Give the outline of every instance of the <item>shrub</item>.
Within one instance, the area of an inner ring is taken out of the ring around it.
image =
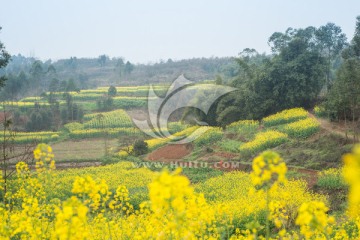
[[[54,134],[52,135],[51,136],[51,140],[56,140],[60,137],[59,136],[58,134]]]
[[[328,189],[342,189],[346,187],[346,184],[342,176],[342,171],[343,170],[339,169],[332,168],[327,170],[322,171],[318,174],[318,178],[317,185],[320,187]]]
[[[148,151],[148,146],[147,142],[146,142],[142,140],[136,140],[133,146],[133,148],[132,153],[136,156],[138,156],[146,154]]]
[[[326,112],[323,106],[315,106],[314,108],[314,112],[317,117],[322,117],[322,118],[327,116]]]
[[[108,90],[108,95],[113,97],[116,96],[117,92],[117,90],[114,86],[110,86]]]
[[[222,140],[224,141],[220,141],[219,144],[220,148],[225,151],[232,152],[239,152],[240,145],[242,144],[241,142],[234,140]]]

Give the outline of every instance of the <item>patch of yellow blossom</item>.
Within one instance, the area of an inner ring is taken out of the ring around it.
[[[54,155],[52,151],[52,149],[49,145],[45,144],[41,143],[43,144],[39,144],[34,151],[34,158],[36,161],[36,166],[35,166],[37,171],[40,172],[47,170],[54,170],[55,168],[55,164]]]
[[[302,204],[298,211],[298,216],[296,220],[296,225],[300,226],[300,231],[303,236],[307,239],[314,237],[317,239],[329,239],[329,237],[332,232],[332,226],[335,222],[334,218],[327,215],[328,210],[329,210],[323,202],[313,201],[311,202],[307,202]]]
[[[243,172],[232,172],[205,181],[194,186],[190,182],[179,170],[172,172],[165,170],[158,174],[146,169],[133,169],[130,163],[121,163],[97,168],[75,169],[60,171],[51,176],[45,171],[31,172],[25,163],[18,163],[16,167],[17,172],[14,178],[10,179],[6,195],[1,197],[4,201],[0,203],[0,239],[165,239],[300,239],[354,239],[358,238],[358,228],[346,219],[341,219],[342,224],[334,227],[334,218],[327,215],[326,197],[308,191],[305,181],[285,181],[286,166],[278,154],[271,152],[264,152],[254,159],[254,172],[250,175]],[[345,168],[344,173],[355,174],[347,179],[353,191],[358,183],[359,151],[355,149],[352,154],[345,156],[345,163],[350,169]],[[128,187],[140,188],[147,185],[149,189],[148,201],[143,201],[135,211],[130,203],[131,198]],[[69,185],[73,195],[63,200],[49,197],[50,192],[45,191],[50,182],[44,181],[44,174],[55,184],[54,191],[60,191],[68,188],[55,188],[59,185]],[[265,234],[264,211],[268,213],[266,221],[271,220],[278,230],[272,229]],[[352,196],[349,210],[358,208],[357,196]],[[46,157],[42,153],[52,153],[43,147],[37,156]],[[252,191],[254,185],[267,191]],[[301,237],[296,231],[294,221],[300,228]],[[353,211],[352,215],[356,221],[359,215]]]
[[[274,225],[278,228],[280,229],[282,228],[286,228],[289,218],[287,211],[285,202],[279,201],[271,201],[269,205],[270,214],[269,215],[269,220],[273,221]]]
[[[255,187],[260,189],[264,188],[269,189],[274,185],[280,183],[284,183],[286,180],[286,176],[287,168],[285,163],[281,157],[275,152],[271,151],[266,151],[257,156],[253,161],[252,168],[253,170],[251,174],[252,181]]]
[[[88,209],[79,199],[74,196],[62,203],[62,206],[55,209],[56,216],[55,220],[55,224],[54,228],[55,230],[53,234],[55,239],[65,240],[70,239],[85,239],[89,236],[87,226],[88,216],[87,218]]]
[[[287,134],[272,130],[268,130],[270,131],[262,132],[256,134],[255,139],[240,146],[240,151],[246,153],[254,153],[278,146],[279,145],[285,142],[288,138]]]
[[[283,131],[291,137],[302,138],[306,138],[319,131],[320,129],[320,123],[314,118],[308,118],[287,124],[280,130]]]
[[[259,126],[259,121],[255,120],[239,120],[241,121],[234,122],[226,126],[226,129],[229,130],[238,130],[236,131],[247,129],[257,129]]]
[[[294,108],[292,109],[288,109],[269,116],[262,119],[263,124],[268,127],[269,126],[273,126],[288,123],[296,121],[302,119],[306,118],[308,116],[308,112],[302,108]]]
[[[359,229],[360,234],[360,146],[358,145],[354,147],[353,152],[343,156],[344,165],[343,170],[343,176],[345,180],[349,186],[348,205],[348,214],[355,220],[357,224]]]
[[[213,226],[215,219],[215,212],[206,202],[205,197],[201,194],[195,194],[193,189],[190,185],[190,181],[185,177],[180,175],[181,169],[177,169],[174,173],[170,173],[167,171],[163,171],[156,180],[149,185],[150,208],[153,214],[153,217],[158,220],[161,226],[159,234],[164,236],[166,240],[170,238],[179,239],[191,239],[199,237],[217,237],[217,229]]]
[[[111,193],[108,188],[108,186],[104,180],[101,180],[100,183],[96,183],[90,176],[87,176],[83,177],[76,177],[73,186],[72,193],[77,194],[80,198],[84,199],[84,203],[91,209],[94,211],[101,210],[106,207],[106,202],[110,200]]]

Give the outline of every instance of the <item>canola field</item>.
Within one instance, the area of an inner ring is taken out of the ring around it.
[[[300,180],[290,180],[286,178],[287,166],[276,152],[268,151],[262,152],[253,160],[251,173],[231,172],[194,185],[178,169],[173,172],[165,170],[156,173],[144,168],[135,169],[131,164],[125,162],[103,167],[55,171],[56,166],[55,157],[50,146],[42,144],[35,149],[36,171],[30,171],[28,166],[21,161],[16,167],[16,174],[10,181],[1,181],[0,226],[0,239],[355,239],[359,238],[360,220],[360,198],[358,194],[360,170],[360,147],[355,148],[353,152],[344,156],[344,167],[341,174],[349,187],[348,198],[348,213],[330,215],[326,196],[309,192],[306,183]]]
[[[35,170],[31,171],[25,163],[21,162],[16,165],[16,174],[10,179],[0,179],[0,239],[358,239],[360,235],[360,199],[358,193],[360,185],[360,148],[355,148],[352,153],[344,156],[344,167],[340,169],[330,169],[319,173],[318,186],[333,187],[343,186],[348,189],[347,204],[347,212],[331,212],[328,196],[310,191],[307,182],[303,180],[287,179],[288,168],[280,155],[268,150],[287,142],[307,138],[321,130],[319,123],[303,109],[296,108],[282,111],[258,121],[244,120],[233,123],[223,128],[207,126],[189,126],[176,122],[169,124],[168,128],[174,134],[174,138],[149,138],[145,140],[150,150],[154,150],[178,138],[192,137],[194,149],[215,146],[253,158],[251,174],[239,171],[225,173],[220,176],[209,178],[193,185],[179,168],[173,172],[165,169],[156,172],[127,161],[129,152],[122,150],[116,153],[122,161],[104,166],[62,170],[56,170],[56,159],[49,145],[41,144],[34,150]],[[29,139],[33,136],[41,137],[40,142],[50,138],[49,142],[63,138],[66,133],[70,138],[79,139],[98,137],[137,136],[145,135],[134,127],[126,111],[119,109],[111,112],[86,114],[83,123],[68,123],[61,132],[42,132],[32,133],[18,132],[16,137]],[[243,137],[236,140],[228,138],[228,134]],[[9,133],[2,133],[1,137],[9,137]]]

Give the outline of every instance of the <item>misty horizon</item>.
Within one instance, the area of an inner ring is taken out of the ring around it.
[[[270,48],[267,44],[267,40],[273,32],[284,32],[288,27],[303,28],[310,26],[318,27],[327,23],[332,22],[341,27],[349,40],[353,37],[354,20],[360,7],[360,3],[353,0],[344,4],[340,4],[333,1],[299,2],[289,2],[278,0],[270,2],[246,2],[228,1],[221,3],[213,1],[201,1],[193,2],[189,1],[177,2],[156,1],[151,3],[143,1],[139,3],[111,1],[104,3],[77,1],[48,2],[42,1],[28,2],[14,1],[3,3],[5,10],[0,17],[0,25],[3,29],[0,34],[8,52],[14,55],[20,54],[27,57],[33,57],[43,60],[54,60],[67,59],[71,57],[84,58],[95,58],[103,54],[113,57],[122,57],[131,62],[145,64],[154,63],[171,58],[176,61],[184,59],[218,57],[230,57],[235,56],[245,48],[254,48],[260,53],[270,53]]]

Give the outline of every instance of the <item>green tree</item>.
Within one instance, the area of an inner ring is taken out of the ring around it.
[[[109,58],[107,55],[103,54],[102,56],[101,54],[98,58],[98,62],[102,68],[103,67],[104,67]]]
[[[132,153],[136,156],[138,156],[146,154],[148,151],[148,144],[143,140],[136,140],[133,146],[133,150]]]
[[[127,61],[124,68],[124,72],[126,75],[130,75],[134,68],[133,64],[132,64],[128,61]]]
[[[309,50],[309,42],[305,39],[297,38],[297,37],[288,43],[288,46],[282,49],[279,55],[275,56],[272,60],[266,67],[267,72],[265,77],[258,79],[255,84],[257,89],[256,92],[260,93],[264,101],[271,99],[276,104],[273,108],[271,112],[275,112],[286,108],[297,107],[303,107],[308,108],[314,103],[324,84],[324,80],[323,78],[325,61],[318,51]]]
[[[56,74],[56,70],[54,66],[55,65],[50,64],[47,70],[47,72],[50,76],[54,76]]]
[[[59,91],[59,86],[60,82],[59,79],[56,78],[52,78],[50,82],[49,89],[47,89],[51,92],[55,92]]]
[[[357,134],[358,130],[354,123],[360,116],[360,15],[357,18],[355,33],[353,38],[349,46],[342,52],[343,59],[343,63],[337,72],[336,78],[325,103],[325,107],[330,116],[336,117],[345,120],[345,124],[348,118],[353,121],[353,126],[354,138]]]
[[[72,78],[68,80],[66,88],[66,91],[69,92],[73,91],[80,92],[80,89],[77,87],[75,82],[73,78]]]
[[[223,98],[218,104],[216,112],[218,124],[223,125],[241,119],[259,119],[265,116],[287,108],[298,107],[310,108],[316,100],[324,84],[324,78],[325,60],[316,46],[316,42],[314,39],[316,29],[313,27],[308,27],[304,29],[287,29],[285,33],[274,33],[268,40],[274,54],[271,58],[262,57],[252,49],[245,49],[235,61],[239,66],[238,74],[234,79],[232,83],[232,87],[237,87],[238,91],[231,93]]]
[[[108,90],[108,95],[112,97],[116,96],[117,92],[117,91],[116,87],[112,86],[110,86]]]
[[[18,100],[19,96],[20,93],[25,83],[19,74],[18,76],[15,75],[10,73],[10,74],[7,75],[7,80],[5,85],[3,89],[4,91],[4,98],[7,99],[14,101]]]
[[[342,32],[341,28],[333,23],[328,23],[324,26],[322,26],[316,30],[315,34],[317,41],[317,46],[327,61],[326,68],[326,85],[328,89],[330,88],[333,80],[332,70],[332,66],[333,61],[337,58],[346,45],[347,41],[346,35]]]
[[[75,70],[77,69],[78,63],[78,59],[75,57],[69,57],[71,58],[65,61],[65,66],[69,67],[70,69],[74,71]]]
[[[215,84],[218,85],[222,85],[223,84],[223,80],[221,76],[220,75],[216,75],[215,80]]]
[[[0,41],[0,70],[6,67],[9,62],[10,58],[10,54],[5,50],[5,48],[4,44]],[[4,76],[0,76],[0,88],[4,86],[6,79],[6,77]],[[2,28],[0,26],[0,32]]]

